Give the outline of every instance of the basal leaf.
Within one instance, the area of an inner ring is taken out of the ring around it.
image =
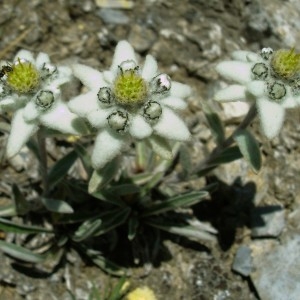
[[[168,211],[173,210],[179,207],[187,207],[195,204],[199,202],[202,198],[207,197],[208,193],[204,191],[199,191],[201,192],[192,192],[182,195],[177,196],[166,200],[154,202],[142,215],[142,217],[146,217],[159,214],[164,213]]]
[[[2,218],[0,218],[0,229],[6,232],[23,233],[50,233],[54,231],[42,227],[34,226],[30,225],[18,224],[6,219]]]
[[[48,198],[43,198],[45,197],[41,198],[41,201],[48,210],[53,212],[65,214],[70,214],[74,212],[73,208],[66,202],[61,200],[54,199]]]
[[[174,234],[179,235],[195,240],[199,240],[201,241],[206,240],[215,242],[216,240],[216,236],[208,232],[199,230],[199,229],[189,225],[183,224],[171,223],[159,222],[155,220],[148,220],[145,222],[149,225],[154,227],[168,232]]]
[[[32,263],[38,263],[43,261],[46,257],[43,255],[34,253],[27,249],[23,247],[10,243],[3,241],[0,240],[0,250],[1,250],[5,253],[17,259]]]
[[[48,180],[49,188],[52,189],[64,178],[78,157],[76,151],[73,150],[55,163],[50,170],[48,174]]]

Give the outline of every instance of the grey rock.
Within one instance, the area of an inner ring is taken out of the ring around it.
[[[150,49],[152,45],[153,45],[157,38],[157,36],[154,31],[144,26],[141,26],[136,24],[132,26],[128,39],[129,41],[136,51],[140,52],[144,52]]]
[[[264,241],[259,241],[260,246],[256,243],[253,247],[254,251],[252,251],[253,258],[256,271],[251,274],[251,278],[256,289],[261,299],[266,300],[299,300],[300,291],[300,287],[299,283],[300,279],[300,258],[299,254],[300,250],[300,234],[295,234],[288,237],[285,242],[281,245],[276,244],[269,248]]]
[[[252,237],[278,237],[284,228],[285,226],[285,213],[284,209],[280,206],[274,206],[258,207],[254,208],[251,214],[251,233]]]
[[[122,11],[114,9],[106,8],[104,8],[99,10],[95,13],[103,20],[104,23],[109,24],[128,24],[129,20],[129,19]]]
[[[242,245],[244,246],[239,247],[237,251],[233,262],[232,269],[237,272],[244,276],[249,276],[252,271],[252,263],[251,250],[249,247]]]

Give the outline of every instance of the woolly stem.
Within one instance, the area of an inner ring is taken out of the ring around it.
[[[40,158],[40,166],[39,166],[41,178],[42,178],[43,193],[43,197],[44,196],[48,194],[49,185],[48,184],[48,177],[47,158],[46,143],[46,139],[42,131],[42,128],[40,128],[37,132],[37,139],[39,152]]]

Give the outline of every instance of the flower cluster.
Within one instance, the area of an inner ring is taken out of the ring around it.
[[[186,85],[176,82],[171,82],[169,75],[158,73],[157,62],[151,55],[147,55],[143,68],[139,67],[133,48],[127,41],[122,41],[117,44],[111,68],[107,71],[100,72],[90,67],[78,64],[73,67],[73,74],[89,89],[88,93],[76,97],[68,103],[71,111],[84,118],[98,131],[92,156],[92,163],[96,169],[100,168],[119,154],[134,139],[147,139],[150,143],[157,136],[167,140],[186,141],[190,135],[189,131],[185,124],[175,111],[185,109],[187,105],[183,99],[190,94],[190,88]]]
[[[30,138],[38,129],[40,125],[65,133],[72,134],[79,134],[85,132],[85,124],[78,116],[71,112],[61,98],[60,86],[69,81],[72,75],[70,68],[66,67],[57,67],[51,63],[48,55],[44,53],[39,53],[35,59],[29,50],[21,50],[16,56],[12,64],[3,66],[1,70],[0,95],[0,111],[13,111],[13,115],[10,133],[7,146],[7,156],[11,157],[18,153]]]
[[[225,78],[238,83],[231,85],[215,94],[215,100],[223,102],[230,101],[255,101],[260,119],[262,129],[265,135],[270,139],[278,135],[284,121],[285,109],[297,107],[300,103],[300,54],[295,54],[294,49],[288,50],[282,50],[274,51],[270,48],[263,48],[259,54],[246,51],[237,51],[233,52],[232,56],[234,60],[222,62],[217,65],[217,71]]]

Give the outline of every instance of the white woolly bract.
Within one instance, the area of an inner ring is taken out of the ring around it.
[[[103,166],[114,158],[121,153],[122,149],[126,146],[126,137],[121,136],[117,136],[113,134],[108,130],[103,130],[98,134],[96,138],[92,155],[91,159],[92,161],[93,167],[96,169],[102,168]]]

